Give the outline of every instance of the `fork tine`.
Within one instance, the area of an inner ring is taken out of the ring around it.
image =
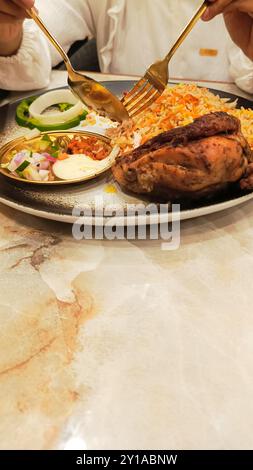
[[[133,96],[137,94],[139,90],[141,90],[144,86],[148,84],[148,80],[143,77],[143,78],[139,80],[136,84],[130,91],[127,95],[122,98],[121,102],[126,106],[126,105],[133,97]]]
[[[154,88],[149,82],[149,84],[145,86],[142,90],[133,97],[132,100],[125,105],[124,105],[126,108],[128,112],[132,110],[134,108],[138,106],[139,106],[139,104],[145,97],[150,95],[150,94],[154,89]]]
[[[142,112],[153,103],[154,103],[159,96],[161,96],[161,91],[160,93],[157,89],[151,96],[149,99],[144,102],[144,104],[133,112],[132,113],[130,112],[129,114],[131,118],[132,118],[141,113]]]
[[[152,86],[150,86],[148,91],[137,98],[139,99],[134,101],[133,106],[129,107],[126,108],[128,113],[129,114],[133,113],[135,110],[140,108],[144,103],[145,102],[149,100],[157,90]]]

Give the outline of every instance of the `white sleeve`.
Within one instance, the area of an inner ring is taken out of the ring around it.
[[[232,41],[229,47],[228,52],[230,65],[230,69],[229,69],[231,77],[233,78],[237,86],[244,91],[253,94],[253,62],[243,53],[241,49],[236,46]]]
[[[0,57],[0,88],[8,90],[15,90],[19,91],[24,90],[38,89],[48,86],[50,78],[51,68],[56,65],[62,60],[61,57],[32,20],[25,20],[24,25],[23,40],[20,48],[16,55],[9,57]],[[90,8],[89,0],[36,0],[36,6],[39,10],[41,17],[66,51],[68,51],[71,45],[76,41],[92,36],[94,30]]]

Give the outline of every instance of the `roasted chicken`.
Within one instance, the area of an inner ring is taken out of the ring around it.
[[[133,151],[118,158],[112,170],[116,180],[123,189],[136,193],[154,196],[158,199],[187,199],[197,198],[215,193],[228,185],[239,181],[245,176],[247,180],[241,182],[242,188],[252,183],[253,188],[253,177],[250,165],[253,161],[251,149],[241,132],[240,120],[223,112],[216,112],[204,116],[195,120],[192,124],[165,132],[155,137]]]

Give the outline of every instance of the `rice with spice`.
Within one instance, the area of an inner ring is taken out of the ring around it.
[[[222,111],[226,112],[240,119],[242,126],[242,132],[253,150],[253,109],[236,108],[237,101],[233,102],[215,95],[206,88],[201,88],[194,84],[180,84],[175,86],[168,86],[164,92],[158,100],[144,112],[115,129],[111,129],[107,134],[113,139],[113,145],[118,145],[121,149],[121,154],[131,150],[157,135],[173,128],[190,124],[195,119],[211,112]]]

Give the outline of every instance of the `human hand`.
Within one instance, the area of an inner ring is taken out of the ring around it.
[[[211,5],[204,14],[202,18],[204,21],[208,21],[220,14],[223,14],[226,26],[231,37],[235,44],[240,47],[247,56],[253,61],[253,0],[210,0]]]
[[[0,55],[5,56],[13,55],[18,49],[20,45],[22,38],[22,31],[23,23],[24,19],[28,16],[26,12],[26,8],[29,9],[34,5],[34,0],[0,0]]]

